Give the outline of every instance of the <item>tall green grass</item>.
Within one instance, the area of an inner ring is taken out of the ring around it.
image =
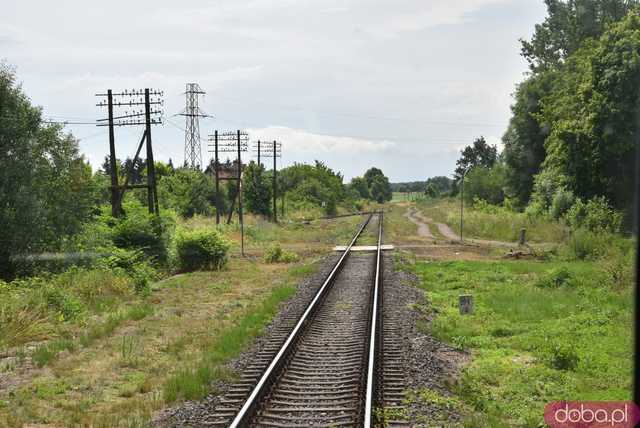
[[[414,268],[431,303],[426,309],[434,311],[435,317],[428,329],[435,336],[459,349],[471,351],[474,360],[464,369],[456,391],[461,398],[479,417],[475,426],[495,426],[495,420],[507,426],[540,426],[544,407],[547,402],[557,400],[625,400],[630,398],[632,354],[632,276],[621,277],[601,267],[605,260],[592,261],[469,261],[417,263]],[[472,315],[459,315],[457,298],[462,294],[473,294],[476,309]]]
[[[530,216],[526,214],[509,210],[505,208],[483,204],[476,206],[465,203],[463,218],[464,235],[469,237],[510,242],[517,242],[521,228],[526,230],[527,241],[557,243],[565,241],[569,233],[568,228],[562,223],[544,216]],[[447,223],[456,233],[460,234],[460,201],[453,199],[439,199],[419,202],[419,206],[425,215],[437,222]]]

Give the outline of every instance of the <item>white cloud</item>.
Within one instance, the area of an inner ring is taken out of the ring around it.
[[[100,116],[93,94],[108,88],[154,87],[165,91],[165,111],[168,118],[184,109],[184,83],[197,82],[208,93],[201,103],[204,110],[215,118],[200,123],[202,137],[217,129],[251,128],[252,138],[279,139],[285,144],[284,162],[322,160],[349,176],[357,175],[373,164],[387,167],[392,180],[414,179],[452,171],[459,148],[480,135],[490,135],[495,144],[508,123],[510,95],[526,66],[519,56],[518,38],[527,37],[544,12],[543,1],[507,0],[229,0],[177,2],[168,0],[113,1],[87,5],[79,0],[55,2],[25,0],[3,3],[3,22],[0,26],[1,57],[17,67],[18,78],[28,95],[50,115],[89,118]],[[157,158],[182,162],[184,134],[177,125],[153,128]],[[83,140],[80,147],[92,161],[101,161],[108,149],[104,135]],[[123,157],[136,143],[138,134],[120,131]],[[89,136],[98,131],[90,127],[69,127],[77,136]],[[180,117],[171,119],[184,127]]]
[[[294,154],[315,154],[319,156],[322,154],[330,153],[334,155],[350,155],[368,153],[368,154],[385,152],[396,147],[396,143],[387,140],[379,141],[375,141],[351,137],[316,134],[303,130],[279,126],[268,126],[268,127],[248,130],[252,140],[272,141],[274,140],[283,142],[284,146],[283,151],[287,152],[289,158]]]

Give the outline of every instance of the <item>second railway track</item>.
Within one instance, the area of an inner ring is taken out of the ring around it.
[[[382,238],[383,214],[377,213],[369,216],[363,223],[299,319],[289,319],[276,329],[270,341],[243,373],[240,381],[227,392],[207,421],[206,426],[314,427],[373,426],[376,415],[383,406],[400,408],[404,386],[402,370],[395,366],[401,357],[392,339],[384,336],[390,330],[381,326],[386,318],[382,313]],[[377,240],[376,251],[351,254],[351,250],[366,231]]]

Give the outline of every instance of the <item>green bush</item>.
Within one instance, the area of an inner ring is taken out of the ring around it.
[[[134,201],[125,205],[124,208],[126,214],[122,217],[117,219],[111,219],[112,225],[112,239],[114,244],[120,248],[141,250],[149,257],[161,263],[165,263],[168,258],[168,246],[174,227],[174,220],[170,213],[164,213],[160,216],[147,213],[147,208]]]
[[[556,288],[570,284],[572,279],[572,275],[568,268],[564,266],[553,270],[547,274],[537,281],[536,286],[543,288]]]
[[[98,264],[100,268],[112,271],[116,273],[121,272],[127,275],[133,282],[135,293],[144,294],[148,292],[150,283],[158,278],[158,273],[146,259],[145,253],[141,250],[128,250],[115,248],[110,250],[110,254],[101,260]]]
[[[219,269],[225,265],[227,261],[227,254],[230,244],[217,231],[200,229],[201,230],[185,231],[178,234],[176,242],[176,248],[177,262],[180,269],[184,271],[205,270],[215,270]]]
[[[74,320],[78,318],[84,311],[84,305],[75,297],[65,290],[50,285],[43,288],[42,293],[43,291],[44,298],[48,307],[57,312],[58,316],[61,321]]]
[[[264,258],[265,263],[277,263],[281,262],[284,263],[288,263],[297,262],[298,258],[297,254],[282,249],[279,244],[274,244],[265,251]]]
[[[503,203],[505,195],[504,189],[506,186],[506,173],[504,167],[497,163],[493,168],[477,167],[471,169],[465,177],[464,184],[464,197],[467,202],[471,202],[477,199],[486,201],[491,204],[496,205]]]
[[[611,207],[608,203],[605,197],[596,197],[589,200],[585,203],[578,198],[566,215],[567,223],[574,229],[583,228],[593,232],[607,232],[614,233],[619,232],[622,224],[622,215]]]
[[[569,253],[569,258],[583,260],[594,260],[599,258],[606,253],[611,235],[606,233],[596,233],[583,228],[579,228],[572,233],[567,244],[567,248]]]
[[[559,188],[553,196],[549,210],[551,217],[557,220],[561,218],[571,207],[574,204],[575,198],[574,194],[571,191],[564,188]]]
[[[545,353],[545,362],[552,368],[559,370],[571,371],[576,369],[579,362],[579,357],[574,347],[570,344],[562,343],[554,343]]]

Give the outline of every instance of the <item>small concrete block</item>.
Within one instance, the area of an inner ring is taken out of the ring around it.
[[[473,296],[471,295],[460,295],[459,298],[459,310],[461,315],[470,314],[472,314],[474,309],[473,302]]]

